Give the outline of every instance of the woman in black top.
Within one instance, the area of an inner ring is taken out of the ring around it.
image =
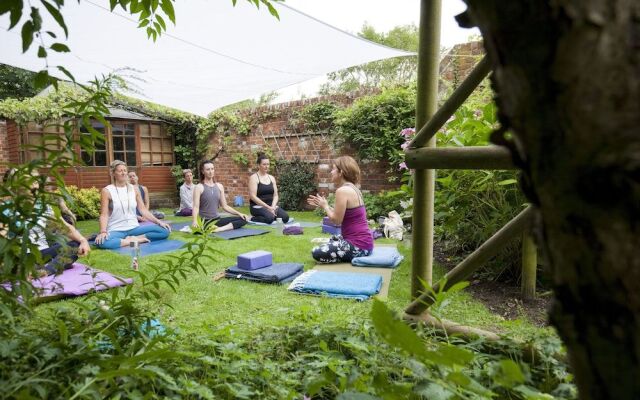
[[[278,193],[276,181],[273,176],[268,174],[270,163],[268,157],[260,152],[257,159],[258,172],[250,176],[249,181],[250,207],[250,212],[252,216],[252,221],[255,222],[270,224],[277,218],[281,218],[284,223],[289,222],[289,216],[282,208],[278,207]]]

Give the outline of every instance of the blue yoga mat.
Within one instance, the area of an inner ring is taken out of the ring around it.
[[[295,220],[294,222],[290,222],[286,224],[278,224],[274,223],[270,224],[263,223],[250,221],[248,225],[262,226],[272,228],[278,228],[282,229],[284,227],[291,226],[296,224],[303,228],[309,228],[320,227],[322,224],[315,222],[299,221]]]
[[[184,221],[180,222],[171,222],[170,224],[173,231],[178,231],[183,228],[187,226],[191,226],[192,222],[190,221]]]
[[[243,228],[238,228],[240,229],[235,229],[227,231],[212,234],[216,237],[226,240],[231,240],[244,237],[260,235],[270,233],[266,230],[251,229]]]
[[[143,256],[156,254],[165,252],[169,252],[177,250],[181,248],[184,244],[184,242],[176,240],[161,240],[152,242],[145,243],[140,245],[140,255]],[[131,247],[122,247],[112,250],[118,253],[126,255],[131,255]]]

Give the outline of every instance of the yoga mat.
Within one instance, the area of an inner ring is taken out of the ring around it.
[[[304,273],[298,277],[289,285],[288,290],[303,294],[316,295],[325,295],[330,297],[352,299],[359,301],[364,301],[379,293],[382,282],[382,277],[378,275],[329,271],[311,270]]]
[[[262,226],[272,228],[279,228],[281,229],[285,227],[294,225],[298,224],[301,228],[309,228],[320,227],[322,224],[315,222],[299,221],[295,220],[286,224],[279,224],[275,223],[269,224],[259,222],[255,222],[249,221],[248,225]]]
[[[74,263],[71,269],[65,270],[59,275],[51,275],[41,278],[35,279],[31,282],[34,288],[42,290],[38,297],[67,297],[84,295],[93,291],[102,291],[111,288],[127,285],[134,281],[130,278],[120,278],[103,271],[98,270],[79,263]]]
[[[216,237],[226,240],[231,240],[244,237],[260,235],[269,233],[269,231],[264,230],[242,228],[236,229],[212,234]]]
[[[259,282],[270,283],[285,283],[293,281],[298,276],[303,273],[303,264],[299,263],[275,263],[270,266],[250,271],[240,269],[236,265],[225,270],[225,277],[228,279],[241,279]]]
[[[361,267],[356,267],[348,263],[337,263],[335,264],[316,264],[314,269],[322,271],[344,272],[355,273],[360,273],[381,275],[383,280],[380,292],[376,295],[382,299],[386,299],[388,295],[391,277],[394,270],[390,268],[381,268],[369,267],[365,268]]]
[[[148,242],[140,245],[140,256],[144,256],[157,254],[165,252],[169,252],[177,250],[181,248],[184,244],[184,242],[176,240],[170,240],[166,239],[152,242]],[[120,248],[112,250],[118,253],[126,255],[131,255],[131,247],[120,247]]]
[[[180,222],[171,222],[170,224],[173,232],[174,231],[179,231],[183,228],[189,226],[191,226],[192,222],[190,221],[182,221]]]

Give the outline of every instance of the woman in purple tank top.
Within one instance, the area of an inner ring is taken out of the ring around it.
[[[355,160],[348,156],[342,156],[334,160],[331,172],[331,178],[336,187],[335,206],[331,208],[326,199],[320,195],[311,195],[308,199],[309,204],[323,209],[334,224],[341,225],[342,235],[335,235],[331,237],[328,243],[313,248],[312,255],[315,260],[325,263],[350,262],[354,257],[369,255],[373,248],[373,239],[367,223],[366,211],[361,193],[356,186],[360,179],[360,170]]]

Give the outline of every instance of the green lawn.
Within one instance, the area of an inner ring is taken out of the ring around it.
[[[297,295],[287,291],[286,287],[223,279],[214,283],[212,278],[214,274],[234,264],[237,254],[259,249],[267,250],[273,253],[274,262],[302,262],[307,270],[314,266],[310,253],[313,244],[309,241],[315,237],[325,236],[319,228],[304,228],[304,235],[294,236],[283,236],[274,229],[266,228],[272,232],[266,235],[232,240],[213,239],[208,243],[215,260],[207,265],[207,274],[193,273],[178,287],[177,293],[167,289],[163,291],[158,317],[165,325],[176,328],[185,333],[204,333],[229,324],[245,333],[268,326],[287,326],[292,317],[317,319],[328,324],[345,325],[349,322],[368,318],[371,302],[360,302]],[[453,295],[452,301],[442,313],[445,318],[464,324],[501,332],[512,338],[524,339],[550,333],[550,329],[540,329],[528,322],[524,316],[518,321],[507,321],[493,314],[466,292]],[[399,311],[408,303],[410,296],[410,275],[411,263],[410,248],[401,243],[397,246],[406,259],[394,273],[390,287],[388,305]],[[130,258],[110,251],[94,249],[88,258],[80,261],[121,276],[136,278],[136,273],[130,269]],[[85,234],[98,232],[98,221],[80,221],[77,227]],[[320,217],[311,212],[292,212],[292,216],[299,221],[319,221]],[[173,231],[169,238],[186,241],[192,240],[192,235]],[[140,268],[144,272],[145,266],[165,255],[142,257]],[[190,218],[172,216],[169,210],[164,210],[170,221],[189,221]],[[443,270],[436,265],[434,280],[441,276]],[[66,303],[88,301],[85,297],[67,301]],[[393,243],[388,239],[379,239],[380,242]],[[43,308],[56,307],[57,303],[53,303]],[[248,213],[247,208],[241,211]]]

